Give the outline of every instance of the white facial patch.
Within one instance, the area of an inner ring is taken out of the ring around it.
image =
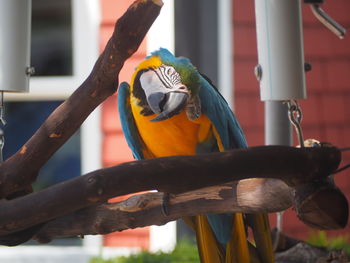
[[[140,82],[141,86],[145,93],[148,104],[151,109],[154,113],[159,114],[165,109],[166,105],[173,105],[170,103],[170,96],[172,99],[172,103],[174,103],[174,98],[176,103],[181,102],[178,98],[185,98],[182,96],[174,95],[179,93],[188,95],[188,88],[182,84],[180,76],[173,67],[163,65],[155,69],[151,69],[141,74],[140,78]]]
[[[181,78],[178,72],[171,66],[162,65],[156,69],[151,69],[148,71],[143,73],[140,77],[140,83],[146,94],[148,96],[153,93],[160,92],[164,94],[173,91],[182,91],[186,92],[188,88],[181,83]]]
[[[140,83],[146,95],[146,97],[148,97],[152,94],[158,93],[166,93],[171,91],[172,90],[167,91],[162,82],[159,78],[157,74],[153,70],[149,70],[149,71],[142,73],[142,75],[140,77]]]

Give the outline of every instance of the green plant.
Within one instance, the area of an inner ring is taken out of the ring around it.
[[[162,252],[152,253],[145,251],[125,257],[119,257],[105,260],[100,257],[91,258],[90,263],[199,263],[199,258],[198,254],[197,247],[189,241],[185,240],[181,240],[183,241],[178,242],[174,250],[170,253],[166,253]]]
[[[312,231],[307,241],[309,244],[317,246],[325,247],[329,250],[338,250],[343,249],[348,253],[346,254],[350,255],[350,236],[349,234],[336,236],[336,237],[328,237],[325,231],[314,231],[313,233]]]

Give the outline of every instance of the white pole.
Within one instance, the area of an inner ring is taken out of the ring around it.
[[[74,70],[81,83],[90,72],[91,68],[98,57],[99,53],[99,44],[98,37],[101,19],[100,14],[100,0],[72,0],[73,8],[73,32],[75,41],[74,42],[74,58],[76,62]],[[91,113],[81,126],[81,165],[82,175],[95,170],[102,168],[102,141],[101,118],[101,106],[99,106]],[[83,247],[91,255],[98,256],[103,245],[103,235],[86,235],[83,240]],[[77,29],[85,28],[89,28],[89,34],[83,34]],[[83,53],[89,52],[87,57],[87,55]],[[90,38],[88,37],[94,36],[94,38]],[[83,48],[87,50],[80,50]]]
[[[265,101],[270,100],[278,100],[305,99],[306,95],[304,67],[303,41],[302,30],[300,0],[255,0],[256,22],[258,50],[258,56],[261,73],[260,79],[261,95],[261,100]]]
[[[167,48],[170,52],[174,54],[175,48],[175,39],[174,41],[175,36],[174,15],[174,0],[165,0],[163,6],[159,15],[152,25],[148,32],[146,40],[147,40],[147,54],[160,48],[160,47]]]
[[[232,0],[219,0],[218,3],[218,86],[223,96],[233,110],[234,105],[233,96],[233,52],[232,29],[233,31],[232,22],[232,14],[231,12],[232,8],[231,4]]]
[[[0,0],[0,91],[23,92],[29,92],[30,61],[30,51],[31,17],[31,0]]]
[[[283,104],[283,101],[287,101],[306,98],[303,44],[300,0],[255,0],[256,23],[259,64],[256,69],[256,74],[260,82],[261,94],[261,100],[265,101],[265,145],[292,145],[292,130],[290,122],[288,118],[288,110],[287,105]],[[282,229],[282,212],[277,215],[277,228],[281,233]]]

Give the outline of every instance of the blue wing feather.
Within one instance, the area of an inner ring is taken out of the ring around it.
[[[202,75],[200,81],[201,85],[199,95],[201,103],[202,114],[205,114],[209,119],[216,129],[225,150],[237,148],[247,147],[247,144],[241,128],[237,120],[222,95],[215,89],[213,85],[206,80]],[[231,214],[216,214],[207,216],[209,222],[219,242],[224,245],[230,240],[232,227],[233,215]]]
[[[143,148],[143,144],[138,132],[132,113],[130,102],[130,87],[128,83],[122,82],[119,87],[118,92],[118,109],[122,126],[122,129],[127,142],[132,151],[134,156],[137,160],[144,159],[142,150]]]
[[[201,76],[200,81],[201,86],[199,92],[199,96],[201,101],[202,113],[206,115],[212,123],[216,129],[219,135],[225,150],[247,147],[247,143],[245,137],[241,128],[235,116],[222,96],[205,78]]]

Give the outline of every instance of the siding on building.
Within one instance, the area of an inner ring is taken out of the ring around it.
[[[102,105],[102,127],[103,141],[102,162],[104,167],[110,166],[133,160],[132,154],[128,147],[121,129],[121,126],[117,109],[117,95],[115,94],[106,100]],[[134,0],[101,0],[102,18],[101,29],[100,50],[103,50],[114,29],[115,22],[127,9]],[[112,233],[104,237],[104,245],[108,246],[129,247],[138,247],[144,249],[149,249],[149,227],[133,229],[120,232]],[[123,81],[129,82],[134,69],[138,64],[146,55],[146,41],[144,40],[135,54],[127,60],[119,76],[119,84]],[[111,201],[119,201],[124,198],[116,198]]]
[[[312,138],[329,142],[338,147],[350,147],[350,35],[346,36],[342,41],[327,29],[312,15],[309,6],[303,4],[303,16],[305,61],[312,63],[312,71],[306,74],[306,79],[308,95],[308,99],[300,101],[304,116],[302,123],[305,138]],[[251,146],[264,144],[264,106],[259,97],[259,86],[253,73],[254,67],[257,63],[257,55],[255,22],[254,1],[233,0],[234,54],[235,100],[235,109],[244,131]],[[346,0],[336,0],[332,1],[326,1],[322,8],[336,20],[348,29],[350,25],[350,2]],[[306,226],[298,219],[293,209],[288,209],[284,217],[284,233],[299,238],[306,238],[312,229]],[[335,176],[336,183],[345,194],[349,201],[350,195],[350,170]],[[343,153],[343,161],[342,165],[350,163],[350,153]],[[332,235],[349,232],[350,226],[340,231],[328,231]],[[275,216],[271,216],[272,225],[275,224]]]

